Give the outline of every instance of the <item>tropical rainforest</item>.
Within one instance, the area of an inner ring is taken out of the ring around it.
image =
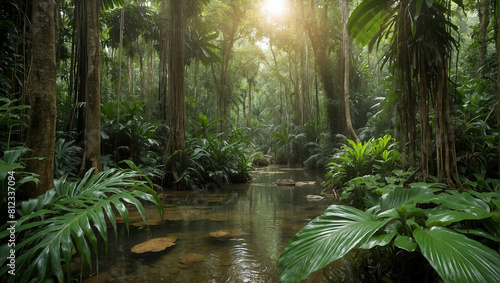
[[[279,281],[296,282],[346,256],[367,282],[499,282],[499,241],[500,9],[499,1],[475,0],[169,0],[5,0],[0,3],[0,136],[1,225],[0,272],[2,279],[19,282],[53,280],[61,282],[72,280],[69,264],[75,253],[91,264],[98,245],[107,245],[110,231],[116,233],[118,215],[127,221],[129,210],[138,210],[146,221],[145,206],[152,204],[162,211],[158,190],[205,190],[226,184],[250,181],[253,168],[271,163],[320,170],[325,176],[323,193],[339,199],[290,239],[277,261]]]

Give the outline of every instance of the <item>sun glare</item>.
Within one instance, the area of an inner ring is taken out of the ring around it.
[[[266,6],[267,12],[270,16],[275,16],[275,17],[284,15],[286,10],[286,5],[284,0],[267,0]]]

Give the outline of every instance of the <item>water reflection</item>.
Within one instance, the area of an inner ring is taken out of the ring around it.
[[[117,243],[111,240],[107,252],[99,254],[99,274],[87,278],[85,282],[272,282],[277,282],[276,262],[280,254],[291,237],[309,221],[322,213],[333,200],[308,201],[305,196],[321,192],[321,175],[313,171],[298,169],[287,169],[274,167],[255,171],[252,184],[231,185],[225,188],[219,188],[206,192],[166,192],[163,201],[166,220],[162,226],[154,207],[148,208],[147,212],[152,224],[150,233],[152,238],[170,236],[177,237],[176,245],[162,252],[151,254],[134,255],[129,251],[132,246],[147,240],[148,236],[139,215],[131,213],[130,218],[132,226],[128,236],[125,228],[120,226]],[[230,239],[212,238],[209,233],[224,229],[240,230],[247,233]],[[282,178],[289,178],[303,182],[301,186],[293,187],[279,187],[272,183]],[[179,262],[180,256],[191,253],[205,255],[203,262]],[[324,280],[321,272],[315,272],[304,282],[320,282]]]

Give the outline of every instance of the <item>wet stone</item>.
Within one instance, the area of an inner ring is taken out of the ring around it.
[[[206,256],[202,254],[192,253],[188,253],[190,254],[181,255],[179,258],[179,262],[180,262],[183,264],[188,264],[196,262],[203,262]]]
[[[307,195],[306,197],[308,201],[318,201],[324,199],[324,197],[319,195]]]
[[[226,230],[220,230],[213,232],[210,233],[210,236],[217,239],[221,240],[225,240],[236,237],[237,237],[249,234],[245,232],[240,230],[228,229],[224,229]]]
[[[187,269],[191,267],[193,265],[191,264],[184,264],[180,263],[176,265],[178,266],[177,267],[181,269]]]
[[[171,274],[177,274],[181,271],[179,270],[181,269],[174,267],[170,268],[167,268],[166,271]]]
[[[163,238],[155,238],[134,246],[131,249],[132,252],[138,254],[148,252],[157,252],[165,250],[168,247],[174,246],[177,239],[173,237],[165,237]]]
[[[295,186],[295,184],[294,180],[290,179],[279,179],[276,181],[276,185],[281,186]]]
[[[233,260],[230,258],[222,258],[220,261],[220,265],[223,266],[231,266],[233,264]]]

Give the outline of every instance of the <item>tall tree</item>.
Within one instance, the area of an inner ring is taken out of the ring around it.
[[[185,11],[185,0],[179,0],[177,1],[170,1],[170,29],[168,65],[169,104],[169,122],[170,130],[166,152],[168,157],[177,152],[181,152],[184,148],[186,124],[184,90],[184,71],[185,41],[186,24]],[[175,160],[174,158],[172,169],[175,181],[179,178],[175,169]]]
[[[100,87],[101,83],[100,78],[100,24],[99,17],[101,4],[101,0],[77,0],[75,13],[77,26],[79,58],[78,67],[77,86],[79,86],[79,93],[84,96],[85,102],[85,106],[84,121],[85,125],[84,136],[84,151],[80,173],[82,174],[91,168],[95,168],[94,174],[98,173],[102,170],[101,157],[101,142]]]
[[[410,166],[416,166],[416,132],[417,124],[414,106],[417,100],[416,93],[420,93],[420,113],[422,133],[421,140],[422,152],[421,161],[424,179],[431,173],[435,173],[439,180],[452,184],[452,171],[457,169],[453,127],[450,114],[449,79],[448,65],[450,60],[453,47],[458,48],[458,43],[454,38],[452,32],[458,28],[451,22],[449,15],[451,11],[450,1],[438,0],[429,1],[419,0],[403,0],[392,3],[374,0],[364,0],[351,15],[349,25],[349,31],[355,35],[360,43],[369,44],[370,48],[379,43],[384,38],[391,38],[390,48],[385,60],[393,63],[395,75],[400,86],[403,91],[404,113],[410,156]],[[428,115],[427,108],[429,97],[433,100],[436,157],[435,164],[436,172],[429,172],[431,159],[430,141],[430,126],[427,119]],[[463,7],[461,1],[453,0],[458,6]]]
[[[166,0],[161,0],[160,4],[159,15],[159,32],[160,36],[159,41],[159,67],[158,78],[159,82],[158,91],[158,100],[160,104],[160,108],[161,118],[165,121],[167,121],[167,102],[166,104],[167,96],[167,86],[168,46],[168,38],[169,40],[168,31],[168,22],[167,5]]]
[[[350,43],[349,36],[347,28],[347,24],[349,16],[348,0],[342,0],[342,40],[343,54],[342,58],[343,64],[343,82],[342,93],[344,109],[343,109],[346,133],[348,138],[355,141],[359,143],[360,141],[353,127],[351,116],[350,105],[350,86],[349,82],[350,78],[349,76],[350,70]]]
[[[247,30],[248,26],[245,21],[248,16],[250,10],[249,5],[250,1],[244,0],[233,1],[226,0],[222,1],[213,1],[209,7],[209,13],[214,16],[214,20],[211,24],[217,27],[221,34],[220,38],[221,58],[221,62],[217,71],[213,63],[211,65],[213,71],[212,74],[217,86],[217,107],[219,118],[222,118],[221,123],[221,131],[227,135],[229,130],[230,120],[230,103],[232,99],[231,82],[231,76],[230,71],[233,53],[233,48],[235,44]],[[219,76],[217,79],[217,73]]]
[[[309,17],[305,17],[305,26],[307,30],[307,34],[311,40],[317,67],[317,71],[322,82],[325,95],[325,99],[328,119],[328,125],[332,135],[338,134],[343,132],[343,127],[340,103],[341,99],[340,90],[335,83],[339,81],[335,75],[335,66],[334,61],[330,56],[332,50],[335,50],[338,42],[332,41],[335,26],[329,26],[329,0],[324,0],[321,6],[322,8],[318,10],[318,5],[315,0],[311,0],[308,10]],[[322,13],[317,18],[316,14],[317,10]]]
[[[30,118],[26,144],[32,151],[28,153],[28,158],[26,162],[26,170],[33,172],[39,175],[39,183],[37,187],[32,184],[26,187],[26,194],[30,197],[35,197],[42,194],[53,187],[53,176],[56,118],[56,76],[57,70],[56,63],[55,14],[54,1],[50,0],[34,0],[32,4],[32,41],[37,44],[32,44],[32,63],[30,67],[29,90],[29,104],[31,105]],[[40,157],[44,159],[33,158],[35,157]]]
[[[479,73],[482,78],[487,71],[487,67],[485,63],[485,58],[487,57],[488,33],[488,28],[490,21],[490,0],[479,0],[478,3],[479,27],[479,36],[480,40],[479,45],[480,45],[479,52],[479,62],[480,68]]]
[[[118,66],[118,82],[116,94],[116,102],[117,106],[116,119],[116,125],[117,129],[119,128],[120,116],[120,110],[121,92],[122,70],[122,64],[123,42],[124,33],[125,11],[125,7],[122,7],[120,14],[119,38],[119,42],[118,61],[119,61]]]

